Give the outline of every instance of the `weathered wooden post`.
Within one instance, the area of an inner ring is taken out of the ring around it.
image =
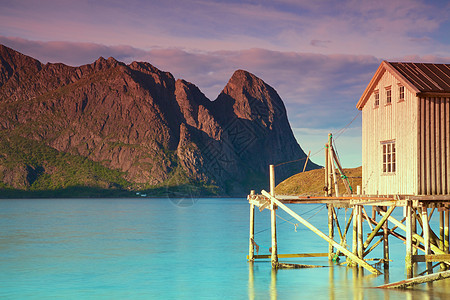
[[[277,242],[276,227],[276,212],[277,206],[272,200],[271,207],[271,231],[272,237],[271,258],[272,268],[277,268],[278,266]],[[275,174],[274,165],[270,165],[269,167],[270,187],[270,195],[275,198]]]
[[[249,242],[249,261],[254,261],[254,224],[255,212],[255,208],[253,203],[251,203],[250,206],[250,223]],[[253,190],[251,190],[250,194],[250,198],[251,197],[255,195],[255,191]]]
[[[386,220],[383,225],[383,251],[384,265],[384,269],[388,269],[389,267],[389,240],[388,221]],[[384,207],[384,211],[387,211],[387,207]]]
[[[334,238],[334,220],[333,216],[334,212],[333,205],[331,204],[327,204],[328,210],[328,223],[329,235],[328,233],[329,238],[333,240]],[[329,260],[333,260],[334,254],[334,248],[331,242],[330,244],[329,242],[328,255]]]
[[[439,217],[440,215],[439,223],[440,229],[439,234],[440,232],[439,241],[439,248],[445,252],[445,248],[444,243],[445,245],[444,239],[445,241],[444,228],[444,220],[445,216],[444,213],[444,209],[443,207],[439,207]],[[440,265],[440,267],[441,271],[447,270],[446,269],[446,265],[443,261]]]
[[[406,221],[405,219],[406,225],[406,250],[405,261],[406,273],[408,278],[411,278],[413,274],[413,255],[412,250],[413,246],[412,245],[413,241],[412,238],[413,234],[412,221],[413,217],[415,219],[412,215],[411,206],[411,202],[407,200],[406,209]]]
[[[358,250],[357,250],[359,259],[360,258],[363,259],[364,257],[363,252],[364,254],[363,241],[363,235],[362,216],[362,205],[358,205],[357,207],[358,211],[357,228],[357,235],[358,239],[357,244]]]
[[[329,181],[329,157],[328,144],[329,143],[325,144],[325,192],[324,190],[325,196],[330,196],[329,191],[330,186]]]
[[[421,208],[422,225],[423,229],[423,242],[425,250],[425,255],[429,255],[431,253],[430,244],[430,239],[429,224],[428,217],[427,206],[428,205],[424,204]],[[432,272],[432,268],[431,270],[432,265],[430,261],[426,263],[428,273],[431,274]]]
[[[357,245],[358,238],[357,240],[358,231],[357,227],[358,221],[358,206],[354,204],[352,214],[353,214],[352,229],[352,234],[353,232],[352,239],[352,252],[355,256],[356,255],[358,254],[357,249],[358,251],[358,243]]]
[[[445,237],[444,242],[444,252],[448,254],[449,252],[449,234],[450,216],[450,211],[448,207],[446,205],[445,212],[446,212],[444,220],[445,224],[444,233]]]
[[[338,184],[336,176],[334,161],[333,149],[332,142],[332,135],[330,132],[329,137],[329,148],[328,146],[329,154],[329,161],[331,165],[331,170],[333,178],[334,185],[335,191],[335,196],[338,197],[339,197],[339,191]]]

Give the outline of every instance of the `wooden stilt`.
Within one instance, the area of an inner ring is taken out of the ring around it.
[[[439,223],[440,228],[439,233],[440,237],[439,244],[439,248],[445,252],[444,245],[444,238],[445,240],[444,231],[444,220],[445,216],[444,215],[444,211],[442,207],[439,210],[439,218],[440,216]],[[441,271],[444,271],[446,269],[446,265],[445,263],[441,263],[440,267]]]
[[[261,191],[262,195],[268,198],[287,213],[293,217],[320,237],[328,242],[333,244],[333,246],[339,250],[350,259],[354,261],[372,273],[378,275],[382,273],[376,269],[362,259],[359,258],[351,252],[349,251],[338,243],[331,239],[325,234],[301,217],[289,208],[287,206],[265,191]]]
[[[357,244],[358,250],[357,248],[358,257],[361,259],[363,259],[364,250],[363,245],[363,235],[362,216],[362,205],[357,205],[358,209],[357,228]]]
[[[412,252],[413,248],[412,246],[413,242],[412,238],[413,234],[412,221],[413,218],[411,208],[410,202],[408,202],[406,206],[406,249],[405,264],[407,277],[410,278],[413,276],[413,254]]]
[[[325,188],[324,190],[325,196],[329,196],[329,190],[330,186],[329,181],[329,157],[328,144],[325,144]]]
[[[338,197],[339,197],[339,190],[338,183],[336,175],[336,173],[333,156],[333,152],[331,143],[330,142],[329,149],[329,157],[333,179],[334,186],[335,192],[335,196]],[[330,135],[330,141],[331,139],[331,133]]]
[[[277,240],[276,227],[276,212],[277,206],[276,204],[272,202],[271,205],[271,233],[272,237],[271,258],[272,268],[277,268],[278,266]],[[273,198],[275,195],[275,176],[274,165],[270,165],[269,167],[270,183],[270,193]]]
[[[353,226],[352,245],[352,253],[356,255],[357,255],[358,245],[357,241],[359,240],[357,239],[358,233],[358,224],[358,206],[354,204],[352,213],[353,217]]]
[[[449,252],[449,231],[450,211],[447,206],[445,209],[445,213],[444,222],[445,223],[444,234],[445,238],[444,239],[444,252],[448,254]]]
[[[328,204],[328,235],[331,240],[335,239],[334,238],[334,227],[333,210],[333,206],[330,204]],[[329,243],[328,256],[329,260],[333,260],[334,254],[334,248],[332,243]]]
[[[384,264],[384,269],[388,269],[389,267],[389,239],[388,241],[389,235],[388,227],[388,223],[386,220],[383,225],[383,246],[384,244],[383,251]],[[387,208],[386,206],[385,209]]]
[[[252,202],[252,204],[250,204],[250,223],[249,242],[249,256],[248,260],[250,261],[254,261],[254,226],[255,210],[255,206]],[[252,196],[256,193],[255,192],[253,189],[250,193],[251,197]]]
[[[431,254],[430,243],[430,237],[429,228],[428,215],[427,208],[425,205],[421,208],[421,212],[423,231],[423,242],[425,250],[425,255],[427,255]],[[433,265],[431,263],[427,263],[427,267],[428,273],[432,273],[431,265]]]

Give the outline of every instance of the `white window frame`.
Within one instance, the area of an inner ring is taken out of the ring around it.
[[[381,142],[382,164],[382,173],[385,174],[395,174],[396,172],[397,167],[396,156],[397,149],[396,148],[396,140],[386,140],[388,141],[383,141]]]

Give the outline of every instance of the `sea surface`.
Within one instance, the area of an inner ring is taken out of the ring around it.
[[[376,277],[365,271],[328,262],[327,258],[279,259],[283,262],[318,265],[324,267],[311,269],[272,270],[269,260],[262,260],[252,263],[247,262],[249,229],[249,206],[246,199],[157,199],[141,198],[137,199],[19,199],[0,200],[0,299],[450,299],[450,281],[446,280],[408,290],[382,290],[372,288],[385,283],[405,279],[404,263],[405,245],[390,236],[391,260],[390,271]],[[327,252],[328,244],[301,225],[295,226],[295,220],[280,210],[278,216],[278,253]],[[327,233],[327,212],[323,205],[289,205],[298,213],[321,230]],[[256,241],[259,247],[259,254],[269,254],[270,240],[270,213],[256,210]],[[341,222],[345,222],[351,212],[341,209],[338,213]],[[382,247],[378,246],[372,253],[373,258],[382,257]],[[418,267],[419,274],[425,269],[423,264]]]

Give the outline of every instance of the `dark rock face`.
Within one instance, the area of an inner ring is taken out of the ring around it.
[[[194,85],[183,80],[175,80],[170,73],[161,71],[148,63],[136,62],[126,65],[111,58],[100,58],[92,64],[72,68],[63,64],[42,64],[36,60],[0,45],[0,130],[12,134],[44,143],[60,152],[83,156],[108,168],[122,171],[126,179],[137,188],[163,184],[175,176],[199,184],[210,184],[218,186],[221,194],[246,194],[250,188],[267,188],[268,165],[307,157],[296,141],[288,122],[284,105],[275,90],[254,75],[242,70],[236,71],[222,92],[215,101],[211,101]],[[0,180],[11,186],[26,186],[27,178],[33,181],[46,171],[24,167],[17,173],[0,162]],[[304,162],[277,168],[277,182],[299,171]],[[309,163],[309,169],[318,167],[314,163]]]

